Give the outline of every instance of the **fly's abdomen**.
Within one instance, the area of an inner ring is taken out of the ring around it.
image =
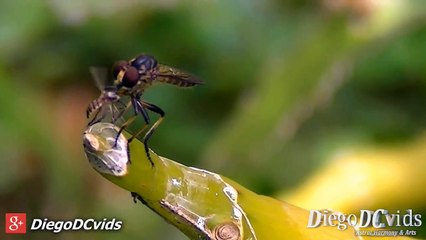
[[[161,76],[158,76],[156,80],[160,82],[162,82],[174,85],[180,87],[192,87],[199,84],[199,83],[191,81],[185,80],[187,79],[180,78],[173,76],[169,76],[165,77]]]
[[[175,68],[160,64],[158,64],[158,66],[154,72],[155,76],[155,78],[157,81],[166,83],[174,85],[180,87],[190,87],[201,84],[204,82],[202,81],[196,77],[184,71]]]
[[[96,99],[92,101],[89,105],[86,111],[86,115],[88,119],[92,114],[94,112],[101,108],[103,104],[103,101],[99,99]]]

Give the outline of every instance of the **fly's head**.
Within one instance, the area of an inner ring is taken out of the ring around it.
[[[142,54],[135,58],[129,61],[119,61],[115,63],[112,70],[114,79],[115,79],[114,83],[119,91],[123,88],[127,89],[131,89],[135,87],[139,82],[149,78],[157,66],[157,60],[151,56]]]

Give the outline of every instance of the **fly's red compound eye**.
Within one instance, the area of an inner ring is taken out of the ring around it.
[[[135,67],[125,67],[125,69],[121,71],[125,71],[121,81],[123,86],[130,88],[134,87],[138,82],[140,77],[138,71]]]
[[[113,75],[114,79],[117,79],[118,75],[120,72],[120,71],[124,70],[125,66],[129,65],[128,64],[126,61],[122,60],[120,61],[116,61],[118,62],[114,63],[112,70]]]

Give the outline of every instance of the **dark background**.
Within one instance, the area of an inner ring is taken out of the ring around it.
[[[205,80],[205,85],[188,90],[160,84],[147,91],[144,98],[165,109],[166,118],[153,137],[150,145],[157,153],[185,164],[207,169],[227,176],[258,193],[272,195],[294,189],[327,164],[334,155],[343,149],[373,149],[380,146],[391,150],[403,145],[409,145],[424,134],[426,127],[426,13],[423,1],[350,0],[298,1],[192,1],[93,1],[1,1],[0,7],[0,212],[26,212],[29,218],[69,219],[80,218],[117,218],[124,221],[124,228],[119,232],[77,232],[57,234],[33,233],[31,238],[79,239],[186,239],[183,235],[140,204],[134,206],[128,193],[105,180],[91,168],[84,156],[81,137],[86,125],[85,110],[90,101],[100,95],[88,71],[90,66],[110,66],[115,60],[132,58],[141,52],[156,56],[159,62],[188,71]],[[414,188],[412,197],[423,201],[411,204],[425,215],[425,188]],[[426,183],[426,177],[411,179],[409,167],[405,187],[412,181]],[[411,202],[390,202],[397,208],[400,204],[410,206]]]

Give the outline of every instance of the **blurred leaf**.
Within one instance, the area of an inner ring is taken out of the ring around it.
[[[45,1],[33,1],[29,0],[19,1],[13,1],[7,0],[0,3],[0,35],[2,36],[0,39],[0,60],[3,64],[11,59],[15,59],[23,57],[34,57],[32,56],[25,56],[25,50],[29,50],[35,41],[37,41],[50,26],[53,19]]]
[[[338,150],[333,159],[305,181],[305,183],[289,192],[283,194],[280,198],[308,209],[319,209],[330,208],[344,212],[356,212],[360,209],[376,209],[380,208],[400,210],[405,209],[425,209],[426,189],[422,186],[426,185],[426,177],[424,173],[426,166],[426,137],[422,136],[418,139],[409,143],[389,146],[380,148],[351,150],[345,149]]]

